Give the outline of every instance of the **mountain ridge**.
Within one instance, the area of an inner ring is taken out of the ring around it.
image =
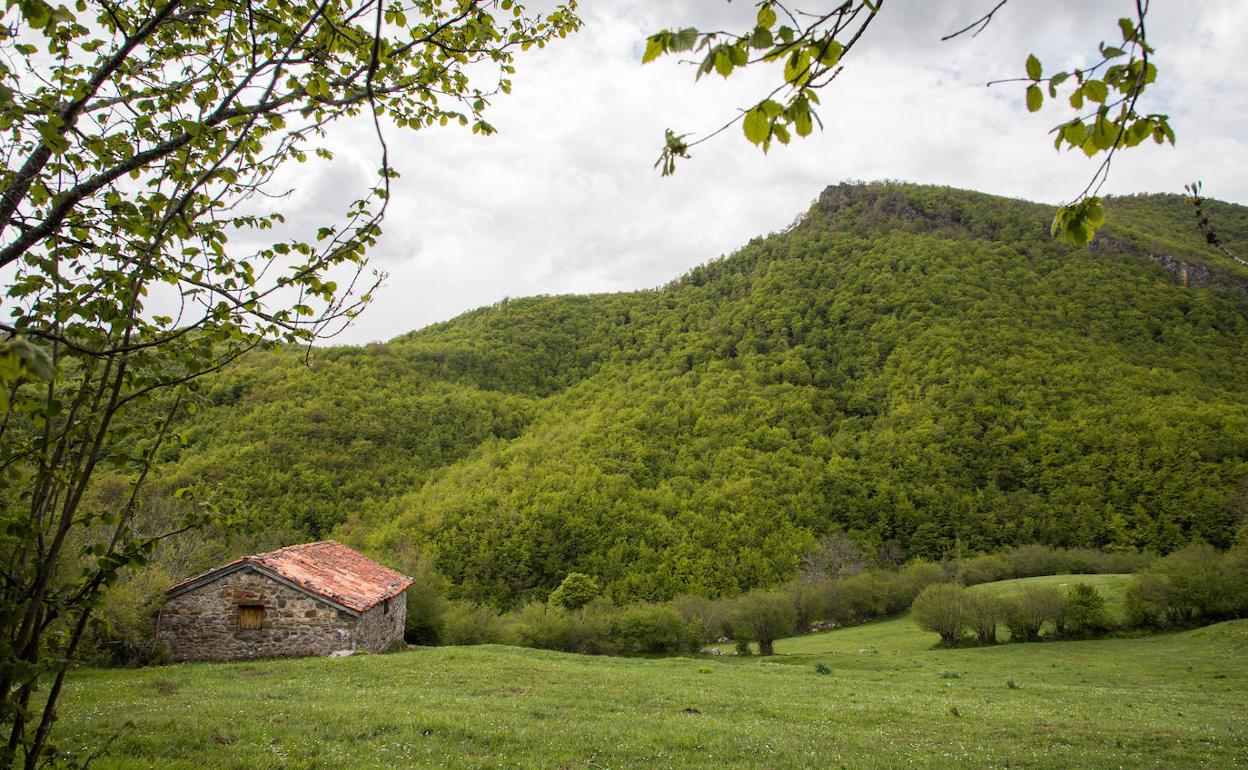
[[[1248,474],[1248,307],[1239,293],[1240,267],[1203,242],[1179,196],[1140,196],[1109,201],[1110,224],[1091,250],[1056,244],[1047,233],[1052,207],[947,188],[880,183],[829,186],[800,221],[650,291],[509,300],[369,347],[320,350],[314,371],[295,368],[287,351],[268,352],[209,384],[210,409],[187,425],[188,446],[165,459],[166,475],[226,491],[246,530],[318,537],[328,533],[382,555],[416,547],[452,580],[457,594],[506,605],[547,592],[573,569],[595,575],[615,598],[666,598],[684,591],[730,593],[791,578],[802,550],[825,531],[845,530],[871,551],[929,558],[1026,542],[1167,550],[1191,539],[1229,544],[1248,505],[1241,483]],[[1248,209],[1209,202],[1211,217],[1229,249],[1246,242]],[[1203,268],[1223,283],[1181,286],[1156,255]]]

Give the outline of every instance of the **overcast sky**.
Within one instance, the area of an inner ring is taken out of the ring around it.
[[[984,87],[986,80],[1021,75],[1026,52],[1035,51],[1049,70],[1088,63],[1098,42],[1118,35],[1115,18],[1132,14],[1130,0],[1012,0],[982,35],[941,43],[938,38],[968,23],[996,3],[989,0],[890,0],[823,99],[824,131],[765,156],[733,129],[699,148],[669,179],[653,170],[665,127],[696,134],[711,129],[762,96],[777,75],[767,71],[694,83],[693,68],[668,59],[641,67],[645,35],[665,27],[691,24],[742,28],[755,11],[747,1],[584,0],[585,29],[559,44],[518,56],[513,95],[497,100],[488,116],[500,133],[486,139],[455,128],[390,133],[390,153],[401,173],[373,264],[390,275],[371,307],[336,342],[360,343],[386,339],[506,297],[629,290],[661,285],[698,264],[733,251],[754,236],[785,228],[827,185],[841,181],[891,179],[956,186],[1057,204],[1084,187],[1098,163],[1077,154],[1055,152],[1047,130],[1070,115],[1055,105],[1029,115],[1019,86]],[[1248,3],[1228,0],[1194,3],[1154,0],[1147,33],[1157,51],[1159,82],[1147,92],[1143,111],[1168,113],[1179,138],[1176,147],[1134,149],[1118,156],[1104,192],[1182,191],[1183,183],[1200,178],[1209,196],[1248,205],[1248,71],[1240,40],[1248,27]],[[340,159],[305,176],[287,206],[299,222],[327,218],[369,181],[374,155],[356,155],[349,129],[339,136]]]

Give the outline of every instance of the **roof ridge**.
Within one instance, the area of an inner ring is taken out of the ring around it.
[[[268,552],[249,555],[181,582],[168,589],[167,594],[187,590],[201,582],[246,566],[287,582],[291,586],[342,605],[356,612],[363,612],[383,601],[399,594],[414,582],[412,578],[377,561],[335,540],[325,540],[290,545]]]
[[[339,545],[343,545],[335,540],[330,539],[305,543],[299,543],[281,547],[270,551],[244,556],[241,560],[249,560],[295,550],[307,548],[313,546],[332,544]]]

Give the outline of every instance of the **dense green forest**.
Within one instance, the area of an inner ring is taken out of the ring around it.
[[[944,188],[882,183],[829,187],[799,222],[650,292],[512,299],[373,346],[258,352],[203,385],[201,403],[162,458],[160,491],[190,485],[195,500],[213,502],[247,544],[333,536],[388,559],[417,550],[451,581],[454,595],[504,606],[545,595],[573,570],[594,576],[612,598],[659,600],[687,591],[718,596],[791,579],[803,551],[823,533],[845,531],[884,564],[1033,543],[1169,551],[1191,540],[1226,547],[1242,534],[1248,503],[1248,271],[1233,255],[1248,254],[1248,209],[1212,201],[1205,205],[1222,247],[1207,246],[1183,197],[1154,195],[1110,199],[1109,226],[1087,250],[1060,244],[1048,235],[1051,207]]]

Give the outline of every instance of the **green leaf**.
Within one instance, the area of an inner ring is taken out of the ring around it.
[[[1082,246],[1088,245],[1096,231],[1105,223],[1105,215],[1099,197],[1090,197],[1070,206],[1061,207],[1058,211],[1051,228],[1053,233],[1059,240]]]
[[[52,17],[52,10],[50,6],[42,0],[27,0],[27,2],[21,3],[21,12],[32,28],[40,29],[47,25]]]
[[[774,38],[769,28],[762,26],[757,26],[754,31],[751,40],[751,44],[754,48],[761,49],[770,48],[774,43]]]
[[[1049,78],[1049,92],[1050,96],[1055,98],[1057,94],[1057,87],[1067,79],[1069,78],[1069,73],[1065,72],[1060,72]]]
[[[55,376],[55,368],[48,352],[25,337],[18,336],[0,345],[0,378],[9,381],[32,377],[45,381],[51,381]]]
[[[793,52],[785,63],[784,76],[786,82],[793,85],[800,85],[808,79],[810,59],[808,52],[804,49]]]
[[[813,130],[813,123],[811,114],[808,108],[806,110],[797,112],[793,117],[793,122],[796,133],[801,137],[809,136]]]
[[[1028,77],[1034,80],[1039,80],[1042,75],[1042,66],[1040,61],[1036,58],[1034,54],[1029,54],[1026,63],[1026,70]]]
[[[664,47],[663,40],[661,35],[655,35],[648,39],[645,51],[642,60],[643,64],[656,60],[664,51]]]
[[[679,30],[673,37],[669,38],[667,45],[668,50],[676,52],[679,51],[691,50],[695,44],[698,36],[698,29],[689,27]]]
[[[1065,125],[1062,130],[1062,137],[1071,145],[1077,147],[1083,145],[1087,135],[1087,131],[1086,126],[1080,121],[1076,120]]]
[[[762,143],[768,136],[770,132],[770,123],[764,110],[759,106],[752,109],[747,113],[743,122],[743,131],[747,140],[756,145]]]
[[[1029,112],[1037,112],[1042,106],[1044,97],[1040,89],[1036,84],[1028,86],[1026,93],[1026,105]]]
[[[833,40],[829,40],[812,47],[812,54],[817,55],[819,63],[827,68],[835,67],[839,61],[843,50],[843,45],[837,41]]]
[[[1136,36],[1136,28],[1134,22],[1128,18],[1120,18],[1118,22],[1124,41],[1129,42],[1134,40]]]
[[[1154,126],[1153,122],[1146,118],[1138,120],[1130,126],[1127,132],[1126,142],[1128,146],[1136,146],[1146,139],[1152,133]]]
[[[1118,129],[1116,124],[1110,121],[1106,120],[1104,114],[1098,116],[1094,124],[1091,134],[1091,140],[1096,149],[1101,150],[1107,150],[1114,146],[1118,133]]]
[[[1092,101],[1103,104],[1107,98],[1109,93],[1108,88],[1104,82],[1099,80],[1088,80],[1083,85],[1082,89],[1087,98]]]
[[[757,24],[762,27],[769,28],[775,25],[777,19],[777,15],[769,3],[761,6],[757,14]]]

